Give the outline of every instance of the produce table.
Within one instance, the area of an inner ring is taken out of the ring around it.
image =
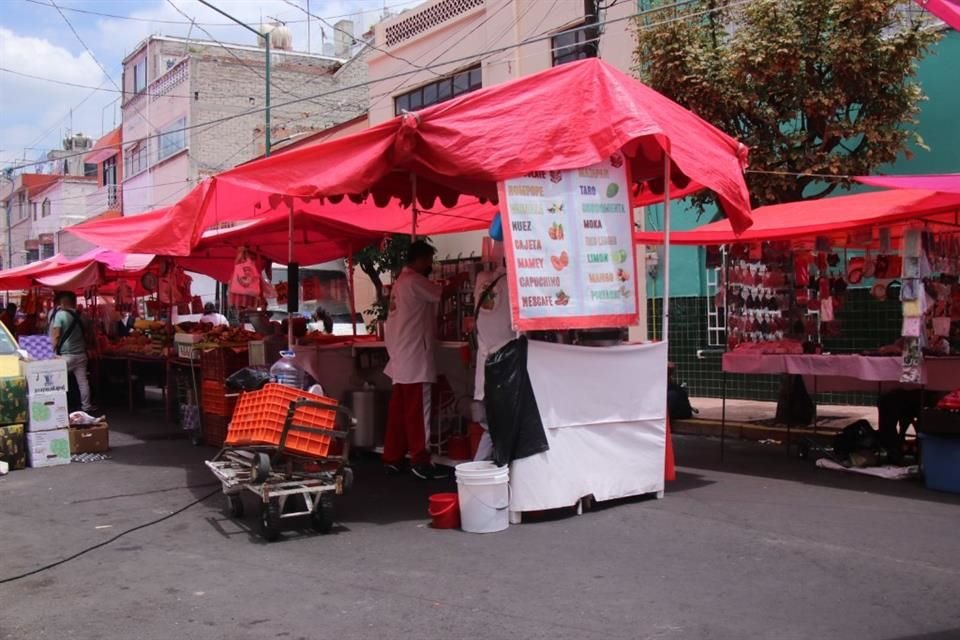
[[[667,344],[663,343],[602,347],[581,347],[530,341],[527,366],[550,448],[547,452],[514,461],[510,468],[511,519],[518,523],[521,512],[569,507],[590,496],[600,501],[650,493],[662,494],[665,482]]]
[[[134,384],[135,374],[140,373],[142,377],[144,373],[154,374],[153,378],[162,391],[165,405],[167,401],[166,376],[166,359],[162,356],[126,353],[105,353],[100,356],[101,365],[106,362],[121,362],[125,367],[127,383],[128,408],[132,413],[135,407],[134,398]],[[104,379],[101,374],[100,379]]]

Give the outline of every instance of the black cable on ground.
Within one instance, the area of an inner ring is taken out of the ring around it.
[[[84,549],[70,556],[21,574],[0,579],[0,585],[17,581],[35,575],[71,561],[97,549],[104,547],[129,534],[163,522],[175,516],[221,492],[219,488],[166,515],[154,520],[126,530],[104,541]]]

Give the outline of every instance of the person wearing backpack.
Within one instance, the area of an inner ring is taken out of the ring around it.
[[[76,308],[77,298],[73,292],[63,292],[58,295],[58,304],[51,321],[50,332],[55,354],[63,357],[66,362],[68,373],[74,375],[80,395],[82,410],[92,415],[98,410],[92,403],[87,369],[88,363],[87,349],[91,339],[89,332]]]

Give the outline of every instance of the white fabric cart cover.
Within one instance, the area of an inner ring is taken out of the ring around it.
[[[666,415],[667,343],[607,347],[578,347],[530,341],[527,366],[550,447],[548,451],[512,462],[510,473],[511,511],[531,511],[574,506],[580,498],[591,495],[600,501],[662,491],[664,486]]]

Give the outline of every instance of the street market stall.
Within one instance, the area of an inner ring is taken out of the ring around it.
[[[892,389],[920,389],[931,392],[952,390],[960,384],[960,357],[955,356],[960,327],[960,193],[911,189],[873,192],[755,209],[755,225],[744,234],[736,235],[724,220],[672,236],[673,243],[725,247],[721,250],[708,248],[708,263],[720,270],[721,278],[714,304],[726,314],[726,351],[722,358],[724,408],[727,374],[788,374],[802,377],[809,392],[866,391],[880,396]],[[880,303],[888,299],[900,302],[896,344],[873,344],[852,354],[829,346],[851,329],[843,327],[839,316],[851,291],[859,289]],[[637,242],[653,245],[662,239],[658,233],[638,233]],[[927,176],[924,185],[945,186],[947,177]],[[878,184],[892,180],[878,177]]]
[[[736,229],[741,232],[751,224],[749,201],[742,174],[747,152],[743,146],[669,100],[599,60],[585,60],[472,93],[377,126],[350,137],[248,163],[207,180],[160,216],[158,225],[138,235],[100,239],[105,246],[180,256],[191,255],[209,226],[284,211],[294,231],[298,209],[315,209],[321,216],[328,203],[407,208],[406,228],[414,236],[425,235],[431,219],[446,218],[451,226],[482,228],[486,223],[443,213],[469,198],[500,205],[507,237],[509,283],[514,329],[546,332],[559,339],[568,329],[607,328],[615,331],[638,321],[637,268],[631,240],[633,207],[648,203],[668,201],[709,187]],[[635,373],[630,394],[617,394],[615,405],[630,405],[621,411],[587,402],[595,411],[567,415],[570,405],[557,405],[562,414],[544,419],[550,449],[511,463],[511,484],[524,488],[512,510],[518,513],[534,507],[522,495],[538,496],[536,508],[566,507],[588,495],[609,498],[663,491],[665,450],[666,344],[636,347],[553,345],[573,370],[599,370],[606,361]],[[535,344],[525,370],[543,386],[557,371],[540,363],[541,345]],[[566,466],[580,442],[598,453],[582,458],[581,466]],[[561,473],[571,476],[571,491],[550,491],[548,485]],[[292,262],[298,234],[290,232],[288,258]],[[364,226],[364,216],[351,212],[349,224]]]

